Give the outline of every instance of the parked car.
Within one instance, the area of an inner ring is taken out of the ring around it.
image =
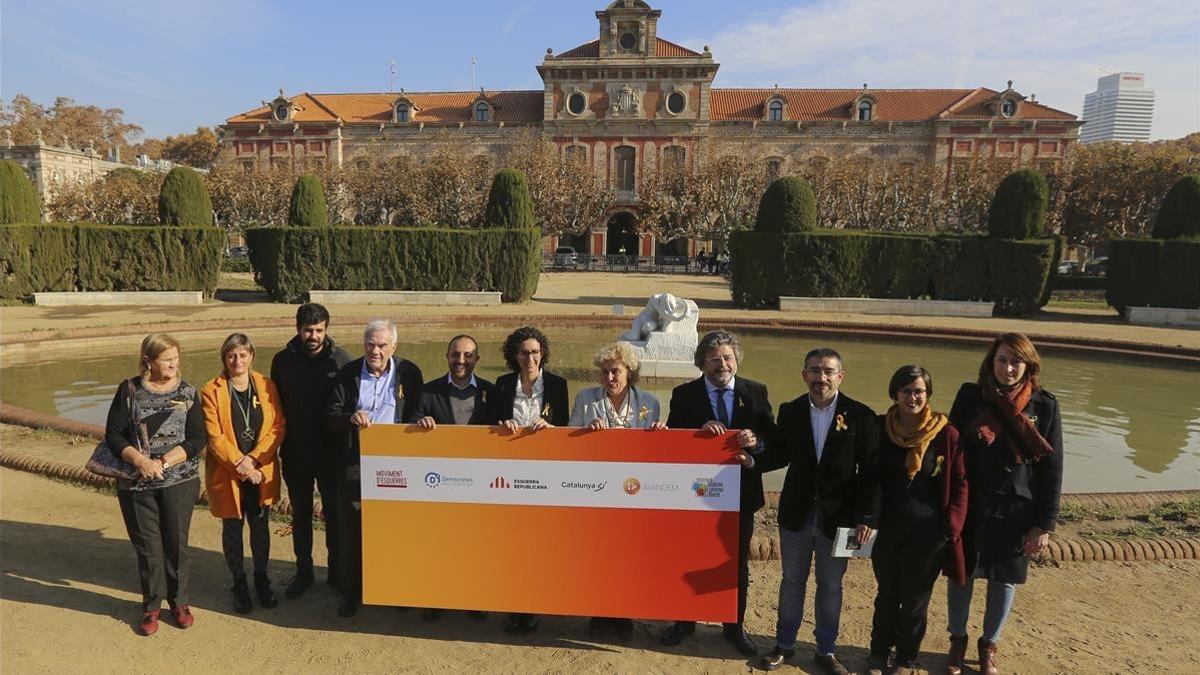
[[[1078,261],[1062,261],[1059,265],[1057,271],[1060,274],[1072,274],[1080,271],[1080,265]]]
[[[1105,256],[1101,256],[1088,261],[1084,267],[1084,271],[1089,274],[1098,275],[1106,275],[1108,258]]]
[[[228,256],[237,258],[240,257],[248,257],[248,246],[234,246],[229,249]]]
[[[560,246],[554,251],[553,262],[554,267],[567,267],[574,268],[577,264],[577,255],[574,248],[570,246]]]

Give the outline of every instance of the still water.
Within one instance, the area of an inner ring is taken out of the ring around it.
[[[1064,487],[1068,492],[1200,489],[1200,366],[1156,360],[1051,351],[1043,354],[1043,386],[1056,395],[1061,404],[1067,462]],[[746,356],[738,374],[767,383],[774,406],[803,394],[800,359],[809,348],[828,344],[843,353],[847,372],[842,391],[882,412],[890,403],[885,389],[893,371],[905,363],[920,363],[934,375],[934,409],[947,412],[960,383],[975,380],[985,347],[934,343],[931,339],[907,340],[796,334],[746,334],[742,334]],[[85,422],[102,425],[117,385],[136,368],[136,339],[129,355],[92,357],[85,353],[68,360],[9,366],[0,371],[0,399],[13,404]],[[553,327],[546,329],[551,341],[550,369],[568,378],[572,394],[595,383],[594,352],[616,334],[613,329]],[[423,327],[402,328],[398,353],[418,363],[427,380],[445,372],[445,343],[456,329]],[[182,370],[187,381],[199,386],[219,372],[218,341],[184,346]],[[482,360],[476,373],[492,380],[505,371],[499,345],[509,329],[483,328],[472,331],[481,344]],[[268,373],[271,356],[290,338],[289,332],[272,329],[252,331],[258,347],[257,370]],[[345,328],[333,331],[334,338],[355,357],[361,355],[360,335]],[[662,400],[665,415],[671,385],[646,382],[644,386]],[[780,489],[783,471],[766,476],[767,489]]]

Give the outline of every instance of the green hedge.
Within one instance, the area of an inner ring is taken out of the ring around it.
[[[1123,314],[1125,307],[1140,306],[1183,308],[1200,308],[1200,240],[1192,239],[1128,239],[1111,241],[1109,249],[1107,302]]]
[[[1085,291],[1106,290],[1108,287],[1108,278],[1105,276],[1081,274],[1057,274],[1052,281],[1053,290],[1058,291]]]
[[[1057,246],[1054,239],[1018,241],[979,236],[887,234],[834,230],[788,234],[742,231],[731,234],[732,292],[735,303],[746,307],[778,306],[779,296],[822,297],[923,298],[943,300],[985,300],[997,302],[997,313],[1011,315],[1032,312],[1044,304]]]
[[[500,291],[505,302],[520,302],[529,299],[536,291],[540,269],[540,232],[537,228],[479,230],[381,227],[275,228],[252,228],[245,232],[257,280],[276,301],[299,302],[311,290],[413,290]]]
[[[28,299],[34,292],[69,291],[202,290],[211,295],[217,288],[225,231],[210,227],[111,226],[86,223],[0,225],[0,269],[8,271],[0,280],[0,299]]]

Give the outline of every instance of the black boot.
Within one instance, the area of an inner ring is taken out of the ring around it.
[[[266,573],[255,573],[254,578],[254,583],[257,596],[261,605],[265,608],[273,608],[277,606],[277,599],[271,587],[271,583],[269,577]]]
[[[245,614],[251,612],[253,607],[246,578],[244,575],[235,579],[232,589],[233,597],[233,606],[236,613]]]
[[[300,597],[310,588],[315,584],[315,580],[312,568],[299,568],[296,574],[289,583],[285,593],[288,599],[296,599]]]

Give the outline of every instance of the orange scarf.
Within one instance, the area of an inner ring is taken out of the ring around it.
[[[887,435],[893,444],[907,449],[906,468],[907,477],[911,480],[920,470],[925,452],[932,441],[948,422],[948,418],[943,414],[933,412],[930,406],[926,405],[916,420],[911,423],[901,414],[898,405],[893,404],[887,413],[885,427]]]
[[[1001,388],[989,377],[989,386],[983,387],[982,398],[990,404],[977,419],[976,427],[980,436],[990,447],[1001,431],[1010,431],[1008,441],[1017,464],[1040,460],[1044,456],[1054,453],[1054,449],[1039,432],[1032,420],[1021,412],[1027,407],[1034,390],[1031,382],[1027,379],[1007,391]]]

